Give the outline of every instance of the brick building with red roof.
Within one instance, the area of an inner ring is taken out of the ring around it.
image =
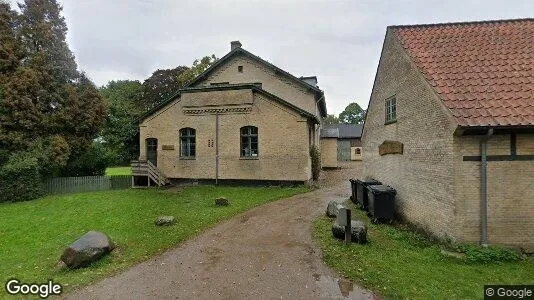
[[[505,244],[534,249],[534,19],[505,20],[402,26],[391,26],[387,29],[371,96],[363,132],[364,176],[377,179],[397,190],[398,210],[406,219],[439,236],[457,241],[478,242],[485,244]],[[402,146],[402,152],[397,147],[386,147],[390,140]]]

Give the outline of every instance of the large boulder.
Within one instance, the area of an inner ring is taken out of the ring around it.
[[[338,216],[340,209],[344,207],[343,205],[337,202],[332,200],[328,204],[326,212],[326,215],[331,218],[335,218]]]
[[[61,260],[70,268],[77,268],[89,265],[91,263],[98,260],[106,254],[110,252],[116,247],[108,236],[100,232],[94,231],[89,231],[73,243],[62,253]]]
[[[368,242],[367,235],[367,227],[364,222],[357,220],[351,220],[351,241],[357,243],[364,244]],[[332,226],[332,230],[333,236],[339,239],[343,239],[344,241],[345,235],[345,227],[340,225],[336,221]]]
[[[173,216],[160,216],[159,217],[158,216],[154,222],[156,226],[170,226],[174,224],[175,224],[175,217]]]

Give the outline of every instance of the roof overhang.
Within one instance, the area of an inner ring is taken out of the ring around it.
[[[493,129],[495,134],[499,134],[522,133],[534,133],[534,125],[522,125],[520,126],[458,126],[455,131],[455,135],[483,135],[487,133],[489,129]]]

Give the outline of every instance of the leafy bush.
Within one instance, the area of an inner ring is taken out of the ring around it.
[[[106,169],[109,165],[111,160],[109,156],[104,148],[101,144],[97,142],[93,142],[87,151],[75,158],[71,158],[65,167],[61,169],[59,176],[91,176],[104,175]]]
[[[314,144],[310,150],[311,162],[312,166],[312,177],[314,181],[317,181],[319,178],[321,167],[320,152],[317,147]]]
[[[521,258],[519,252],[513,249],[501,247],[493,246],[485,247],[477,245],[471,244],[463,244],[458,246],[458,251],[465,254],[465,258],[468,262],[477,263],[487,263],[518,261]]]
[[[37,198],[45,194],[42,183],[42,179],[39,172],[39,166],[38,159],[29,153],[17,153],[12,155],[5,165],[0,168],[0,202],[12,202],[23,201]]]

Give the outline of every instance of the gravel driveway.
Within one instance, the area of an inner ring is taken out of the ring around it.
[[[329,200],[345,201],[351,193],[347,178],[359,176],[359,163],[345,164],[343,169],[325,172],[322,181],[322,187],[315,191],[264,205],[237,216],[170,250],[161,255],[133,267],[120,274],[79,290],[67,297],[74,299],[137,299],[142,298],[187,299],[191,298],[210,299],[365,299],[374,298],[373,294],[354,285],[349,281],[337,275],[322,262],[320,252],[311,239],[311,224],[316,217],[323,213]],[[337,183],[337,187],[330,184]]]

